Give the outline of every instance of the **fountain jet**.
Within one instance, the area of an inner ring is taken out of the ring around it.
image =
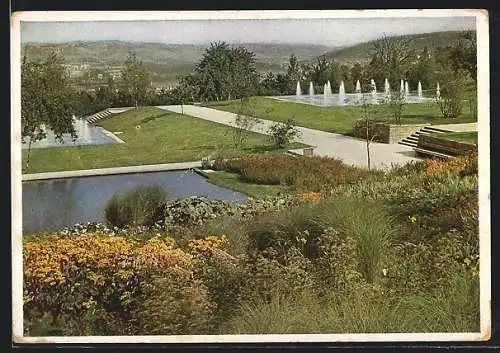
[[[419,80],[418,85],[417,92],[419,100],[420,99],[422,99],[422,86],[420,81]]]
[[[330,82],[328,79],[327,84],[327,91],[329,95],[332,95],[332,91]]]
[[[408,99],[409,95],[409,88],[408,81],[405,81],[405,99]]]
[[[314,83],[310,82],[309,89],[309,96],[312,96],[310,97],[314,96],[314,89],[313,84]]]
[[[387,78],[385,78],[385,83],[384,87],[385,95],[387,99],[390,99],[390,86],[389,82]]]
[[[341,83],[339,87],[339,99],[341,103],[344,103],[345,97],[345,90],[344,83],[342,80]]]
[[[301,91],[300,81],[297,81],[296,90],[296,95],[297,97],[301,96],[302,92]]]
[[[358,101],[361,101],[362,96],[361,91],[361,85],[359,80],[357,80],[356,85],[355,91],[357,94]]]
[[[372,103],[375,104],[377,100],[377,92],[375,80],[371,79],[371,84],[372,92],[371,90],[372,99]]]
[[[436,94],[436,98],[438,98],[439,100],[440,96],[440,89],[439,82],[437,82]]]

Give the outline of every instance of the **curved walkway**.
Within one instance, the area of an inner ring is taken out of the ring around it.
[[[339,134],[332,133],[301,127],[297,127],[303,135],[294,141],[303,143],[314,147],[314,155],[333,157],[341,159],[344,163],[362,167],[367,167],[367,153],[366,142],[363,140]],[[402,165],[415,160],[419,160],[422,158],[417,157],[412,147],[396,144],[385,144],[372,142],[370,145],[371,167],[383,169],[389,168],[393,165]],[[199,106],[187,105],[171,105],[169,106],[157,106],[157,108],[163,109],[177,113],[183,112],[186,115],[234,127],[237,114]],[[276,122],[260,119],[261,123],[252,128],[251,131],[262,134],[266,134],[269,127]],[[302,149],[292,150],[293,152],[302,154]]]

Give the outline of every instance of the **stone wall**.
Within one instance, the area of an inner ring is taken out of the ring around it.
[[[472,151],[477,151],[477,146],[471,144],[463,143],[455,141],[448,140],[435,136],[423,135],[419,135],[418,147],[423,149],[430,150],[451,155],[463,155],[468,153]]]
[[[429,124],[424,124],[392,125],[392,124],[388,126],[389,131],[388,136],[388,142],[386,143],[392,144],[396,144],[401,140],[416,132]]]
[[[424,127],[428,124],[419,124],[399,125],[383,123],[375,123],[369,126],[371,130],[370,134],[371,136],[376,135],[375,141],[383,143],[392,144],[398,143],[401,139],[405,138]],[[358,129],[354,131],[355,136],[361,138],[365,138],[366,131],[362,128]]]

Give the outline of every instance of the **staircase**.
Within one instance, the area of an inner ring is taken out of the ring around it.
[[[428,135],[438,133],[448,132],[447,130],[443,130],[438,128],[434,128],[431,126],[426,126],[424,127],[408,136],[408,137],[404,138],[398,142],[400,144],[405,145],[416,148],[418,147],[418,142],[420,134],[421,135]]]
[[[90,116],[86,117],[87,122],[92,123],[94,123],[100,120],[113,114],[109,109],[108,109],[101,111]]]
[[[414,148],[415,152],[425,155],[435,157],[447,159],[452,157],[452,156],[442,153],[435,151],[425,149],[418,147],[419,135],[429,135],[439,133],[448,132],[448,131],[430,126],[426,126],[399,141],[398,144],[409,146]]]

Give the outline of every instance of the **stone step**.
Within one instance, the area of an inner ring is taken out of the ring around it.
[[[434,151],[424,149],[420,148],[414,148],[415,152],[426,155],[440,158],[445,159],[453,158],[455,157],[446,154]]]
[[[422,127],[421,131],[432,133],[440,133],[447,132],[449,131],[438,128],[435,128],[431,126],[427,126],[423,128]]]
[[[415,142],[410,140],[410,141],[406,139],[402,139],[404,140],[399,141],[398,144],[404,145],[412,147],[416,147],[419,145]]]
[[[418,142],[419,138],[417,137],[419,136],[411,135],[407,137],[402,140],[409,140]]]

